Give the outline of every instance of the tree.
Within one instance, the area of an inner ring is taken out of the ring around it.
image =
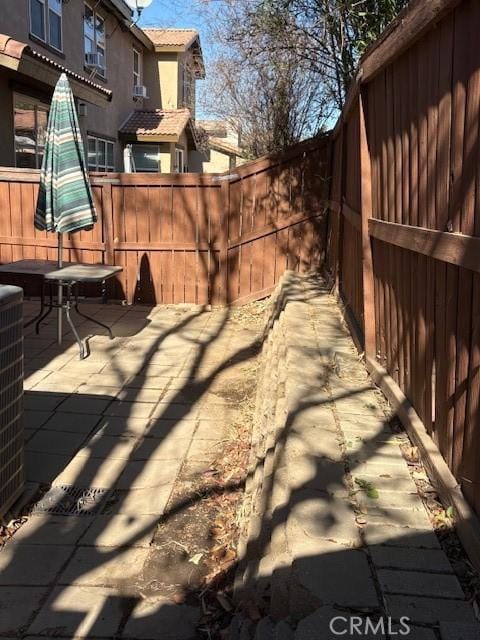
[[[319,87],[317,74],[293,52],[280,47],[278,33],[271,28],[262,28],[253,22],[257,14],[251,14],[249,2],[230,0],[222,3],[221,9],[210,22],[212,26],[211,40],[215,42],[217,54],[209,73],[208,89],[203,92],[205,110],[228,121],[232,127],[240,130],[242,145],[248,156],[255,157],[284,148],[314,133],[321,127],[325,109],[321,103],[325,96]],[[252,36],[256,38],[256,46],[252,47]],[[254,7],[255,11],[260,9],[258,2]]]
[[[218,10],[210,22],[212,26],[212,40],[216,42],[218,54],[212,75],[215,85],[212,91],[206,92],[219,115],[231,114],[235,121],[242,123],[249,152],[254,155],[281,148],[314,133],[332,121],[333,115],[341,110],[361,55],[406,4],[408,0],[226,0],[221,3],[205,0]]]

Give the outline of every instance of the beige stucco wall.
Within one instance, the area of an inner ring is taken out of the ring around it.
[[[196,172],[213,173],[221,173],[230,170],[230,155],[211,148],[206,154],[201,153],[193,150],[189,153],[189,165],[190,171]],[[235,156],[235,167],[246,162],[241,156]]]
[[[144,82],[147,87],[149,99],[146,108],[151,109],[159,108],[164,109],[175,109],[178,105],[178,86],[179,82],[178,63],[178,55],[175,53],[163,53],[153,54],[153,53],[145,57],[144,66]]]
[[[90,132],[115,140],[116,169],[121,169],[123,165],[123,156],[122,145],[118,139],[118,129],[132,110],[142,107],[142,102],[134,101],[132,94],[133,84],[133,47],[142,52],[145,65],[149,52],[132,34],[120,28],[117,19],[101,5],[96,9],[106,20],[106,80],[94,76],[94,81],[113,91],[113,100],[101,108],[89,103],[87,107],[88,115],[79,121],[83,133]],[[56,54],[53,50],[30,38],[29,31],[28,0],[2,0],[2,13],[0,19],[0,33],[5,33],[20,41],[27,43],[37,51],[85,77],[89,76],[90,72],[84,69],[83,19],[84,7],[84,0],[72,0],[62,5],[63,13],[63,31],[64,55]],[[5,82],[0,80],[0,141],[12,139],[9,146],[1,145],[0,156],[3,165],[14,165],[12,118],[12,105],[11,90]],[[51,95],[52,90],[45,85],[44,89],[47,100]],[[28,92],[29,78],[23,78],[24,83]],[[155,108],[149,102],[145,101],[145,108]]]
[[[170,173],[173,167],[173,163],[172,156],[174,147],[174,143],[161,143],[160,148],[160,165],[162,173]]]
[[[147,86],[149,98],[146,108],[153,109],[157,108],[166,109],[172,109],[181,108],[186,105],[183,104],[183,79],[184,65],[190,64],[191,54],[187,53],[163,52],[165,53],[150,53],[145,57],[144,74],[144,84]],[[192,80],[192,90],[193,104],[190,106],[193,118],[195,118],[195,91],[196,85],[195,80]]]

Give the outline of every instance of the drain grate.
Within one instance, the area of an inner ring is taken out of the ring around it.
[[[33,508],[33,513],[48,513],[64,515],[93,515],[98,513],[111,491],[110,489],[90,487],[91,488],[82,488],[69,485],[59,485],[50,487],[50,489]]]

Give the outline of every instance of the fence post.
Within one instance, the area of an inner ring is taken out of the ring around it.
[[[106,264],[114,265],[114,249],[113,226],[113,184],[107,182],[102,185],[102,220],[105,248],[105,260]]]
[[[229,296],[228,265],[228,251],[229,229],[230,201],[230,182],[228,179],[221,182],[221,190],[220,237],[219,275],[220,283],[220,298],[223,304],[228,305],[230,301]]]
[[[367,88],[363,86],[359,91],[360,173],[361,203],[362,263],[364,322],[364,347],[365,355],[374,358],[376,349],[376,340],[374,284],[372,252],[368,226],[369,219],[372,215],[372,191],[371,160],[366,127],[366,110]]]

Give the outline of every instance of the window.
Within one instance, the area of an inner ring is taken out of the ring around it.
[[[174,169],[176,173],[181,173],[185,171],[184,160],[184,153],[183,149],[180,149],[176,148],[175,151],[175,167]]]
[[[31,34],[57,50],[62,51],[62,0],[30,0],[30,30]]]
[[[115,170],[114,153],[114,142],[95,136],[88,135],[88,167],[89,171],[103,171],[107,172]]]
[[[139,51],[133,48],[133,86],[139,86],[142,84],[141,77],[141,55]]]
[[[149,144],[132,144],[132,152],[134,168],[135,172],[153,172],[157,173],[161,171],[160,158],[160,149],[159,145]]]
[[[105,19],[101,16],[88,5],[85,5],[84,24],[84,43],[85,55],[92,53],[96,53],[100,54],[100,61],[101,67],[98,74],[105,78],[106,73],[105,44]]]
[[[14,95],[14,127],[15,149],[15,166],[22,168],[31,168],[36,169],[41,168],[43,157],[45,144],[49,107],[36,100],[25,96]]]

